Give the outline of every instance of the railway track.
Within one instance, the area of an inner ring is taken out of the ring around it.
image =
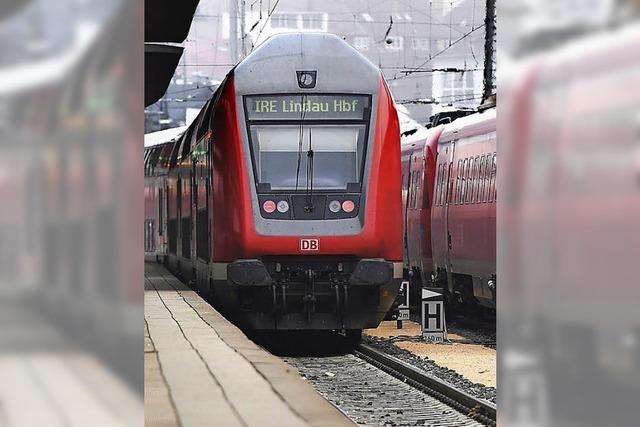
[[[370,346],[360,343],[353,353],[358,357],[377,367],[377,368],[444,403],[470,418],[484,425],[495,426],[496,422],[496,406],[490,403],[472,396],[467,393],[456,388],[437,378],[433,377],[403,361],[377,350]]]
[[[370,426],[379,425],[408,426],[422,425],[427,426],[495,426],[496,412],[495,405],[476,398],[437,379],[396,358],[383,353],[365,344],[359,344],[351,353],[334,354],[315,356],[285,356],[284,360],[294,367],[326,398],[358,424]]]

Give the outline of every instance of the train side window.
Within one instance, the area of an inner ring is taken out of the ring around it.
[[[460,169],[462,166],[462,160],[458,160],[458,166],[456,169],[456,188],[453,195],[453,203],[454,205],[458,204],[458,196],[460,192]]]
[[[481,157],[477,155],[476,160],[476,177],[474,185],[474,203],[480,203],[480,190],[481,174],[482,166]]]
[[[469,204],[473,203],[473,187],[476,168],[476,163],[474,158],[472,157],[470,160],[470,173],[469,171],[470,178],[468,182],[467,197],[467,203]]]
[[[418,204],[419,184],[419,173],[418,171],[414,171],[414,178],[415,182],[414,187],[414,203],[413,205],[414,209],[417,208]]]
[[[478,167],[478,159],[477,157],[474,159],[472,159],[472,174],[473,178],[471,182],[470,201],[468,202],[473,203],[474,203],[475,195],[475,186],[477,177]]]
[[[465,159],[464,164],[465,164],[464,169],[464,194],[462,197],[462,204],[464,205],[469,203],[469,181],[471,181],[471,161],[474,159]]]
[[[422,187],[420,179],[420,172],[418,171],[416,171],[416,182],[415,195],[415,208],[418,208],[418,205],[421,187]]]
[[[467,199],[464,201],[468,204],[473,202],[473,177],[475,170],[475,162],[473,157],[472,156],[469,160],[469,178],[467,181]]]
[[[447,172],[447,164],[443,163],[441,167],[442,169],[442,178],[440,181],[440,204],[444,206],[447,202],[447,182],[449,178],[449,174]]]
[[[437,166],[436,169],[436,177],[434,189],[434,205],[438,206],[438,189],[439,171],[439,166]]]
[[[437,166],[436,171],[436,177],[434,191],[434,204],[436,205],[440,204],[438,202],[438,193],[439,187],[438,189],[439,175],[440,169],[439,171],[439,166]]]
[[[183,217],[182,216],[182,181],[180,176],[177,180],[176,189],[176,212],[179,218]]]
[[[187,135],[187,138],[183,141],[181,159],[184,161],[189,155],[191,151],[191,137],[193,132],[189,132]]]
[[[421,202],[421,195],[423,184],[422,180],[421,179],[421,171],[417,170],[419,171],[416,171],[416,208],[418,208],[422,205],[418,202]]]
[[[472,202],[471,198],[473,195],[473,175],[474,167],[473,158],[472,156],[469,160],[469,172],[467,176],[467,196],[466,196],[464,201],[467,205]]]
[[[495,187],[496,165],[496,156],[494,153],[491,159],[490,170],[489,186],[488,191],[489,191],[488,200],[489,202],[493,202],[495,199]]]
[[[484,190],[483,201],[487,203],[489,195],[490,175],[490,155],[487,155],[486,158],[485,162],[486,162],[484,178]]]
[[[441,173],[440,169],[440,165],[438,165],[436,171],[436,180],[435,191],[436,193],[433,198],[434,198],[436,206],[440,206],[440,173]]]
[[[463,160],[459,160],[458,163],[456,171],[456,186],[454,199],[453,203],[458,204],[460,199],[461,183],[462,161]]]
[[[169,167],[172,168],[177,164],[177,159],[180,146],[180,143],[181,139],[177,139],[172,145],[172,148],[169,163]]]
[[[451,161],[448,166],[448,172],[447,191],[446,201],[447,205],[452,203],[454,180],[452,175],[453,171],[453,162]]]
[[[443,171],[442,168],[442,164],[438,164],[437,172],[436,191],[436,202],[438,206],[442,205],[441,195],[442,191],[441,181],[442,183],[442,175]]]
[[[212,98],[203,109],[204,113],[200,119],[198,124],[198,128],[196,138],[196,142],[198,142],[204,137],[206,133],[209,129],[209,121],[212,108],[214,104],[214,100]]]
[[[163,227],[164,219],[163,214],[164,196],[164,192],[162,188],[159,188],[158,191],[158,234],[161,235],[163,234]]]
[[[497,201],[497,156],[494,152],[492,162],[493,163],[492,167],[493,171],[493,187],[494,197],[493,195],[494,202]]]
[[[476,201],[476,188],[479,169],[479,158],[477,155],[474,160],[473,167],[473,176],[471,194],[471,198],[470,203],[475,203]]]
[[[418,171],[414,171],[414,196],[413,205],[414,209],[417,208],[418,195],[419,187],[419,176]]]
[[[462,184],[460,203],[460,204],[464,204],[465,202],[466,191],[466,187],[468,168],[468,159],[464,159],[463,165]]]
[[[440,183],[440,197],[439,201],[440,205],[444,205],[446,202],[446,184],[447,178],[446,163],[442,163],[440,166],[441,171],[440,176],[441,174]]]
[[[442,206],[447,204],[447,199],[449,175],[449,170],[447,166],[447,162],[442,164],[443,172],[441,196],[441,202]]]
[[[479,174],[478,193],[477,200],[478,198],[478,203],[482,203],[483,201],[484,189],[484,181],[486,165],[485,162],[486,158],[485,154],[480,157],[480,170]]]

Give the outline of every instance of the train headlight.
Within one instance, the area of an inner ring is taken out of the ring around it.
[[[276,209],[276,205],[274,201],[270,200],[266,200],[263,204],[263,210],[268,213],[273,213]]]
[[[281,213],[286,213],[289,209],[289,205],[287,201],[283,200],[282,200],[277,203],[277,210]]]
[[[334,213],[335,213],[339,212],[341,208],[341,204],[340,202],[336,200],[332,200],[329,204],[329,210]]]
[[[349,200],[345,200],[342,204],[342,208],[346,213],[350,213],[355,209],[355,205],[353,201]]]

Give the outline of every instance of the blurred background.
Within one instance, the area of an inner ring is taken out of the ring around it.
[[[640,2],[617,0],[563,0],[545,1],[499,1],[498,72],[498,276],[501,282],[498,300],[498,374],[499,424],[517,426],[625,426],[638,424],[636,406],[640,399],[640,290],[637,275],[640,199],[640,27],[638,20]]]
[[[164,96],[145,110],[145,133],[189,124],[231,68],[271,35],[284,32],[328,32],[340,36],[381,69],[389,84],[396,101],[407,115],[420,123],[426,123],[431,115],[444,111],[476,107],[482,103],[484,86],[483,81],[485,50],[492,52],[493,46],[485,46],[485,0],[324,0],[200,0],[187,38],[184,43],[184,52]],[[495,60],[490,67],[495,70]]]
[[[78,0],[5,0],[0,6],[0,325],[0,425],[141,425],[143,420],[142,235],[143,42],[141,2]]]
[[[477,108],[483,97],[485,74],[485,0],[378,1],[200,0],[179,64],[164,96],[143,110],[143,2],[80,0],[5,0],[0,7],[0,320],[0,425],[142,425],[143,358],[142,299],[143,265],[142,134],[188,124],[232,66],[272,33],[283,31],[324,31],[339,34],[382,69],[403,112],[420,123],[449,108]],[[496,4],[500,30],[497,35],[499,148],[498,297],[499,401],[500,424],[521,426],[582,425],[637,425],[635,407],[640,398],[640,290],[637,273],[640,202],[640,3],[636,0],[508,0]]]

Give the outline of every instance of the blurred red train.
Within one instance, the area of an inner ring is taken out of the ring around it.
[[[495,311],[496,291],[496,117],[495,107],[430,129],[423,129],[405,137],[402,146],[402,157],[404,218],[405,266],[409,273],[414,291],[426,284],[444,289],[449,303],[453,305],[482,306]]]
[[[149,147],[145,156],[148,248],[164,258],[168,266],[238,321],[252,329],[339,329],[358,337],[362,329],[377,326],[395,299],[402,277],[400,134],[396,109],[380,71],[339,37],[319,34],[284,34],[272,37],[235,67],[184,134],[168,143]]]

